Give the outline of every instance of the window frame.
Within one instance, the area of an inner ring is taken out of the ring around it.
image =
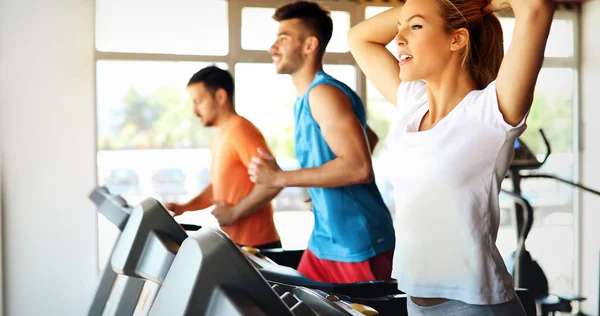
[[[96,48],[94,39],[94,106],[98,107],[96,66],[98,61],[105,60],[138,61],[198,62],[226,63],[230,72],[235,77],[235,67],[237,63],[272,63],[271,56],[265,51],[244,50],[241,46],[242,8],[247,7],[275,8],[289,2],[285,0],[222,0],[228,2],[227,12],[229,25],[228,36],[228,52],[225,56],[148,53],[132,53],[100,51]],[[573,92],[573,127],[574,181],[579,181],[581,174],[580,168],[582,144],[581,132],[580,83],[580,36],[579,13],[575,11],[556,10],[553,20],[570,20],[573,24],[573,57],[548,57],[544,59],[542,68],[572,68],[575,72]],[[365,19],[366,7],[388,7],[394,3],[359,3],[348,1],[319,1],[332,11],[347,11],[350,16],[350,26],[354,25]],[[575,243],[574,286],[576,290],[581,290],[581,271],[580,267],[581,253],[580,245],[581,241],[581,192],[576,192],[573,197],[573,204]],[[341,65],[351,65],[357,68],[356,75],[356,92],[366,103],[367,97],[367,85],[366,78],[359,69],[350,52],[345,53],[327,53],[324,57],[324,64]],[[502,17],[515,17],[511,10],[497,14]],[[97,148],[97,117],[95,121],[96,139],[94,144]]]

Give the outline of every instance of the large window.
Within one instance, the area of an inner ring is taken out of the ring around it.
[[[184,202],[195,195],[209,182],[208,170],[210,159],[207,145],[213,130],[203,127],[194,115],[185,87],[192,74],[209,64],[216,64],[234,74],[236,89],[235,105],[238,113],[250,119],[263,133],[283,169],[299,168],[294,156],[292,110],[296,94],[289,76],[276,74],[267,51],[276,38],[277,23],[271,19],[276,7],[290,1],[276,0],[203,1],[183,0],[175,2],[130,0],[96,0],[96,18],[98,182],[125,197],[133,204],[150,195],[162,201]],[[543,69],[539,77],[534,104],[528,120],[529,127],[522,139],[538,154],[543,154],[544,148],[536,130],[543,127],[552,145],[553,153],[543,170],[570,178],[576,175],[575,124],[577,80],[576,13],[557,12],[552,28]],[[570,290],[576,288],[576,233],[573,190],[550,180],[523,180],[523,194],[530,199],[536,210],[536,220],[527,247],[547,273],[552,290]],[[380,142],[374,153],[374,167],[377,184],[390,210],[394,208],[393,190],[386,171],[393,167],[387,158],[385,142],[395,110],[357,69],[347,47],[345,35],[351,25],[388,9],[390,7],[326,0],[334,21],[334,33],[325,57],[325,70],[355,89],[364,100],[368,111],[368,123],[379,136]],[[314,219],[304,200],[308,197],[305,189],[287,188],[274,200],[275,220],[285,248],[306,248]],[[510,200],[502,197],[502,221],[497,244],[505,257],[516,248],[514,213]],[[116,229],[100,216],[99,221],[100,262],[102,266],[116,237]],[[217,225],[210,211],[184,214],[177,220],[205,225]],[[511,41],[514,18],[502,17],[506,48]],[[395,55],[395,43],[386,46]],[[508,181],[503,187],[510,189]]]

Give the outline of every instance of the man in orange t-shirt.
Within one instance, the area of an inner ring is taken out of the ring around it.
[[[261,248],[281,248],[280,239],[273,220],[273,210],[270,202],[282,189],[261,185],[255,185],[248,176],[248,166],[252,157],[257,155],[260,147],[262,152],[267,147],[265,139],[258,129],[249,121],[236,113],[233,104],[234,86],[233,79],[229,73],[215,66],[209,66],[194,74],[188,84],[188,91],[194,103],[194,112],[200,119],[204,126],[216,128],[216,132],[210,142],[211,159],[210,176],[211,183],[196,197],[185,204],[167,203],[166,207],[176,216],[188,211],[204,209],[214,205],[212,213],[218,221],[222,230],[228,234],[233,241],[239,245]],[[268,152],[269,158],[274,159]]]

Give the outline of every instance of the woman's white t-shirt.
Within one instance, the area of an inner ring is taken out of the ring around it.
[[[508,272],[496,245],[500,214],[498,197],[501,184],[514,154],[514,142],[526,130],[525,119],[515,127],[505,122],[498,106],[495,81],[482,90],[471,91],[451,112],[430,130],[418,131],[421,120],[428,110],[427,86],[423,81],[401,82],[398,91],[398,113],[388,138],[391,177],[394,188],[396,211],[396,244],[392,277],[398,280],[398,288],[410,296],[426,298],[444,298],[462,301],[469,304],[496,304],[508,301],[515,297],[512,278]]]

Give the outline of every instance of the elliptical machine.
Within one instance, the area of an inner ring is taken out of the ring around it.
[[[507,269],[512,272],[515,283],[515,287],[529,289],[541,307],[542,315],[554,315],[558,312],[572,313],[571,303],[586,300],[586,298],[578,295],[550,294],[548,281],[541,267],[532,257],[530,253],[526,250],[525,243],[534,221],[534,210],[528,200],[521,195],[521,180],[535,178],[553,179],[578,188],[590,193],[600,196],[600,192],[580,184],[559,177],[555,175],[530,172],[538,169],[544,165],[551,153],[551,147],[543,131],[539,130],[540,134],[544,142],[547,151],[544,157],[540,162],[522,140],[518,139],[515,143],[515,154],[508,171],[508,176],[511,180],[513,187],[513,191],[501,190],[515,200],[515,206],[517,226],[517,248],[510,258],[506,260]],[[522,171],[530,171],[525,173]]]

